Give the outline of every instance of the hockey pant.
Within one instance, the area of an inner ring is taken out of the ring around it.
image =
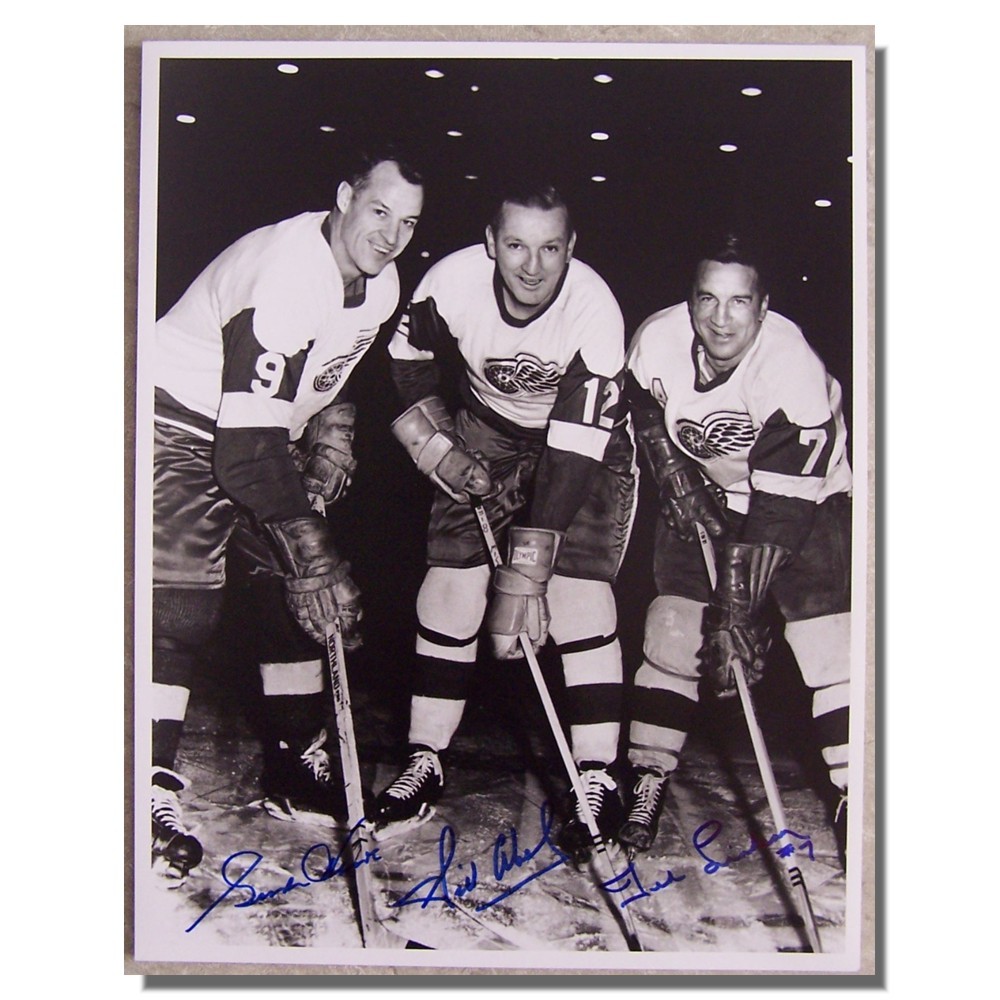
[[[622,705],[622,658],[616,630],[616,609],[610,583],[565,577],[555,574],[549,584],[550,634],[561,657],[567,692],[566,706],[574,760],[609,764],[617,757]],[[430,567],[418,596],[417,675],[411,705],[409,741],[440,751],[448,747],[461,721],[478,652],[478,634],[486,610],[490,571],[485,565],[465,569]],[[510,669],[501,663],[495,669]]]

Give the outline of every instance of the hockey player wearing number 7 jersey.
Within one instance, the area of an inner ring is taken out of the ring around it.
[[[840,804],[835,824],[842,853],[848,778],[848,721],[850,654],[851,487],[840,388],[794,323],[771,311],[760,263],[735,237],[726,238],[699,262],[689,301],[654,313],[639,328],[628,351],[627,380],[640,449],[653,473],[665,516],[657,521],[653,568],[658,594],[647,611],[643,658],[630,693],[629,759],[635,774],[629,813],[620,839],[636,850],[650,847],[670,775],[677,766],[698,698],[699,677],[704,673],[720,697],[736,693],[731,663],[740,661],[751,684],[761,676],[768,640],[762,621],[763,601],[772,596],[785,619],[785,636],[812,697],[813,724]],[[718,585],[711,592],[694,523],[701,522],[714,538],[718,558]]]
[[[392,429],[418,466],[438,487],[431,510],[427,555],[429,567],[417,598],[416,670],[409,729],[410,763],[376,800],[371,817],[386,835],[426,817],[445,786],[441,757],[461,722],[484,617],[498,659],[520,657],[518,634],[526,631],[537,649],[551,636],[562,659],[572,751],[602,831],[614,835],[621,820],[621,800],[610,766],[617,757],[621,715],[622,669],[613,586],[632,527],[635,481],[634,452],[623,401],[624,327],[621,311],[610,289],[593,269],[573,257],[575,236],[566,204],[552,187],[531,187],[504,197],[480,244],[457,251],[433,266],[419,285],[390,347],[392,371],[405,408]],[[479,496],[502,546],[508,541],[508,563],[492,574],[470,498]],[[462,405],[453,415],[442,402],[441,363],[457,353],[460,360]],[[585,854],[589,837],[579,815],[567,822],[562,841],[575,853]]]

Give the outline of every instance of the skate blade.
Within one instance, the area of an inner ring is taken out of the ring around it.
[[[285,822],[299,823],[327,829],[331,827],[342,828],[346,825],[332,815],[301,806],[284,797],[275,797],[269,796],[251,803],[251,806],[262,808],[272,818]]]
[[[413,817],[387,824],[381,827],[372,827],[372,838],[377,842],[382,842],[393,839],[418,828],[426,823],[436,815],[435,807],[425,803]]]

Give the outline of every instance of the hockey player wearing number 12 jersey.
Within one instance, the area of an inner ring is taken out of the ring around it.
[[[441,757],[461,722],[484,617],[498,659],[519,657],[518,634],[526,631],[537,649],[550,633],[563,662],[572,751],[602,831],[615,834],[621,818],[620,793],[608,768],[617,758],[621,709],[622,667],[612,586],[627,544],[633,516],[635,480],[634,452],[623,399],[624,327],[621,311],[608,286],[589,266],[573,258],[575,235],[565,203],[552,187],[533,187],[507,196],[486,230],[485,243],[457,251],[431,268],[419,285],[390,347],[393,375],[406,408],[392,428],[419,468],[438,485],[431,512],[427,553],[429,567],[417,598],[416,674],[409,726],[410,764],[377,798],[371,817],[386,833],[426,817],[445,786]],[[501,543],[510,545],[507,563],[492,575],[483,538],[469,499],[479,497]],[[442,401],[441,363],[457,350],[461,360],[461,406],[453,416]],[[567,823],[563,838],[569,849],[585,853],[585,831],[579,814]]]
[[[759,262],[732,236],[699,262],[690,300],[655,313],[640,326],[627,353],[628,385],[640,449],[653,471],[665,517],[658,519],[653,570],[658,594],[647,611],[643,657],[630,695],[630,761],[635,771],[629,817],[620,834],[624,844],[645,850],[653,840],[669,776],[676,767],[694,712],[702,673],[723,698],[735,694],[732,662],[740,661],[750,683],[759,678],[768,644],[760,609],[771,594],[785,620],[785,636],[812,697],[813,725],[841,805],[835,826],[842,852],[846,815],[850,654],[851,486],[840,388],[794,323],[770,310]],[[694,526],[698,521],[716,538],[719,583],[712,592]]]
[[[216,257],[156,325],[153,496],[152,694],[152,858],[154,868],[174,887],[202,860],[202,846],[182,818],[178,794],[187,783],[174,771],[191,685],[221,615],[227,549],[243,549],[252,568],[277,581],[277,597],[263,600],[278,629],[269,628],[260,671],[269,721],[262,789],[274,815],[296,819],[297,804],[325,814],[336,812],[344,794],[331,772],[322,722],[322,644],[327,627],[340,619],[346,647],[359,642],[360,596],[325,518],[314,510],[316,496],[330,503],[342,493],[352,474],[353,407],[342,392],[354,368],[398,304],[399,284],[393,261],[409,243],[424,201],[421,177],[389,147],[364,155],[337,188],[333,211],[308,212],[249,233]]]

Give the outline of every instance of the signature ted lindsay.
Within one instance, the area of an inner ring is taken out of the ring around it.
[[[482,913],[571,861],[555,842],[552,810],[546,802],[540,808],[538,837],[526,843],[513,824],[494,839],[489,860],[466,857],[457,861],[459,838],[451,825],[441,826],[437,847],[437,865],[389,905],[396,908],[417,906],[423,911],[432,906],[456,907],[460,900]],[[290,875],[283,884],[263,887],[254,874],[265,858],[258,850],[240,850],[226,858],[219,871],[225,888],[186,930],[193,931],[218,907],[226,902],[235,908],[250,908],[285,895],[306,891],[360,867],[384,860],[377,842],[364,848],[355,838],[364,821],[355,824],[337,849],[326,843],[311,844],[298,861],[298,875]],[[747,846],[733,854],[724,853],[720,845],[728,840],[723,821],[708,818],[691,833],[690,842],[701,863],[695,874],[711,877],[753,857],[772,851],[784,859],[796,853],[815,860],[812,836],[785,828],[765,839],[748,837]],[[622,908],[683,882],[689,875],[666,867],[652,873],[640,870],[635,861],[620,853],[613,878],[604,881],[601,887],[616,899]]]

